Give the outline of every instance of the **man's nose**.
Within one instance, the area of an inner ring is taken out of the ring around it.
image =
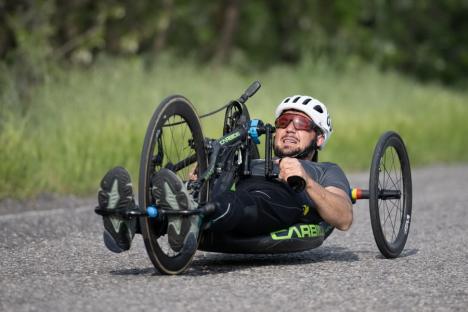
[[[289,132],[296,132],[296,129],[294,125],[293,121],[291,121],[286,128],[286,131]]]

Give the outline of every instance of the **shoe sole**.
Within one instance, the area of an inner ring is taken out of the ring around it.
[[[108,172],[101,181],[101,189],[98,194],[98,203],[101,208],[112,209],[121,209],[132,208],[128,206],[133,202],[134,197],[129,173],[122,167],[115,167]],[[102,217],[105,230],[103,236],[106,247],[113,252],[118,253],[129,249],[135,232],[136,220],[128,220],[118,217],[106,217]]]
[[[190,230],[191,224],[190,217],[183,216],[179,217],[169,217],[167,232],[169,245],[174,252],[179,252],[183,247],[187,239],[186,239]],[[156,185],[163,185],[167,184],[174,196],[175,201],[177,202],[178,210],[187,210],[189,207],[187,195],[183,190],[183,183],[177,178],[173,172],[167,169],[163,168],[157,174],[153,187]],[[166,200],[167,196],[166,189],[155,189],[155,194],[158,199],[164,198]],[[180,228],[178,232],[174,224],[174,220],[180,220]]]

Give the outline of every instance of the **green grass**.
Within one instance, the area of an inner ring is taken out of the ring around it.
[[[129,168],[133,178],[137,178],[141,147],[147,124],[154,110],[162,99],[174,93],[182,94],[192,101],[200,114],[210,111],[237,97],[255,79],[261,80],[263,87],[248,104],[251,115],[272,123],[275,106],[285,97],[294,94],[309,94],[327,103],[334,123],[334,133],[320,159],[337,162],[347,170],[368,169],[372,152],[378,137],[386,130],[397,130],[406,141],[413,167],[437,163],[468,161],[468,146],[466,142],[468,131],[468,94],[455,92],[436,85],[422,85],[394,73],[382,73],[370,66],[356,65],[337,71],[323,63],[289,67],[277,66],[263,72],[241,72],[231,68],[215,69],[167,60],[161,62],[151,70],[145,70],[142,61],[134,60],[106,60],[89,69],[70,69],[56,71],[38,88],[31,93],[32,100],[25,113],[14,108],[22,103],[7,90],[0,98],[0,149],[0,197],[28,197],[44,191],[85,195],[95,192],[99,181],[108,168],[119,164]],[[216,137],[220,135],[223,114],[202,120],[206,136]]]

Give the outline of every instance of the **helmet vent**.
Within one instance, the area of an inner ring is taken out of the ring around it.
[[[289,96],[284,102],[284,103],[288,103],[290,99]]]
[[[314,105],[314,110],[318,111],[319,113],[323,113],[323,110],[321,106],[320,105],[316,105],[315,107]]]
[[[300,98],[300,96],[299,96],[295,98],[294,97],[293,103],[297,103],[297,102]]]
[[[305,105],[306,105],[313,99],[310,98],[306,98],[308,99],[304,100],[302,104]]]

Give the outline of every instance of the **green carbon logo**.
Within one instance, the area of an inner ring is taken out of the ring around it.
[[[278,231],[272,232],[270,234],[273,240],[282,240],[294,238],[317,237],[324,236],[324,231],[320,225],[316,224],[301,224],[292,226],[287,229],[283,229]]]
[[[223,138],[218,142],[222,145],[223,145],[239,137],[240,136],[240,132],[238,131],[236,132],[231,134]]]

